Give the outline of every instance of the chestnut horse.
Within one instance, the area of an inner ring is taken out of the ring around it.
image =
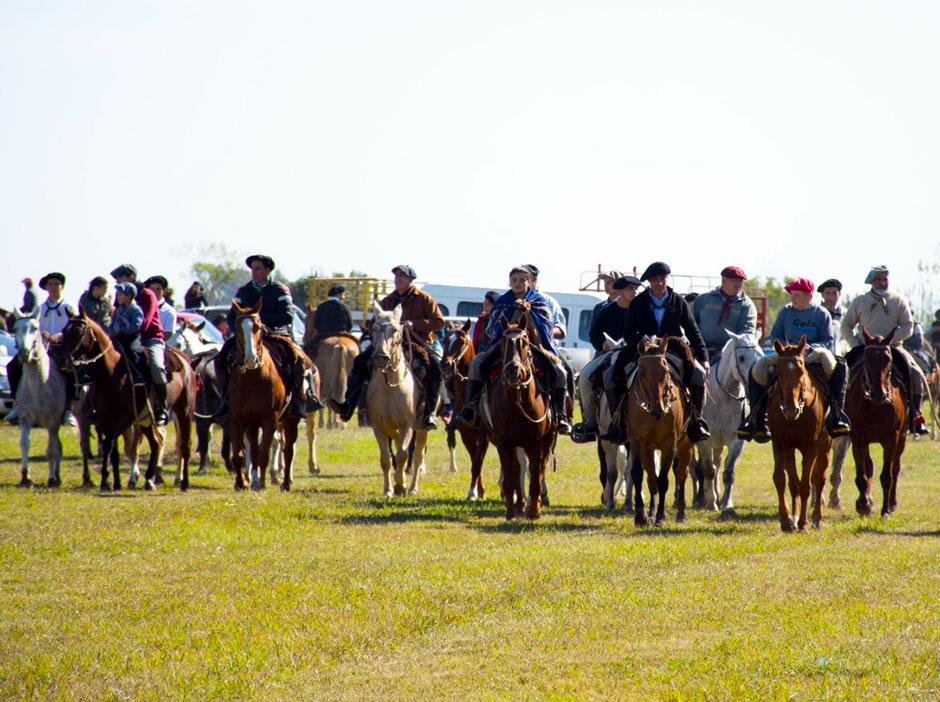
[[[279,428],[282,432],[285,471],[280,489],[289,492],[292,482],[292,462],[299,421],[289,410],[289,391],[285,386],[270,351],[263,338],[263,327],[259,315],[262,302],[260,298],[253,308],[240,307],[233,299],[235,318],[236,371],[230,374],[228,392],[230,409],[229,416],[233,463],[235,470],[235,490],[243,490],[246,486],[245,457],[245,440],[247,436],[252,462],[257,469],[257,482],[251,479],[251,489],[264,490],[272,443]]]
[[[323,411],[328,414],[327,428],[345,429],[347,425],[339,419],[339,415],[329,409],[329,400],[342,403],[346,392],[347,375],[359,351],[358,341],[351,335],[345,333],[325,337],[319,340],[313,350],[308,342],[304,342],[304,347],[317,369],[318,393],[325,407],[317,412],[321,423]],[[316,439],[317,417],[312,413],[307,418],[306,425],[308,448],[308,470],[311,475],[318,475],[320,471],[317,455],[317,444]]]
[[[506,518],[511,521],[525,509],[528,518],[537,519],[540,515],[546,466],[553,452],[557,436],[547,395],[538,392],[535,380],[535,369],[530,347],[532,343],[527,330],[528,316],[520,314],[518,324],[507,323],[504,316],[500,321],[504,329],[499,351],[502,361],[502,368],[498,381],[489,386],[483,407],[492,431],[490,440],[496,447],[499,454],[503,476],[503,488],[506,504]],[[517,454],[520,450],[525,454],[530,470],[529,497],[527,504],[522,487],[521,463]]]
[[[120,490],[119,458],[117,447],[117,437],[125,436],[125,449],[130,457],[136,449],[136,439],[131,439],[131,430],[139,430],[147,440],[150,448],[150,455],[145,476],[145,489],[154,490],[158,462],[163,452],[164,430],[153,423],[153,412],[146,389],[135,386],[131,360],[115,347],[107,333],[82,310],[80,314],[72,316],[63,331],[59,352],[75,366],[88,366],[94,382],[93,398],[102,437],[101,443],[103,459],[100,491]],[[181,477],[178,485],[181,490],[188,490],[191,434],[197,384],[194,372],[185,356],[174,348],[166,347],[166,358],[175,357],[182,370],[170,372],[167,384],[167,406],[175,416]],[[108,480],[108,463],[110,459],[113,472],[113,485]],[[129,438],[133,445],[127,446]]]
[[[885,338],[872,336],[862,327],[864,343],[860,372],[853,380],[847,392],[846,411],[850,419],[852,451],[856,466],[856,485],[859,491],[856,509],[860,516],[870,516],[873,504],[871,493],[873,474],[873,463],[870,453],[870,444],[876,442],[881,444],[883,451],[883,468],[879,479],[883,490],[882,518],[894,512],[897,505],[897,482],[901,467],[901,457],[905,448],[908,422],[907,404],[899,386],[892,378],[892,354],[890,345],[894,335],[894,330]]]
[[[665,354],[667,350],[677,346],[687,362],[691,362],[691,355],[685,343],[678,337],[667,337],[663,339],[645,337],[638,344],[637,370],[627,400],[627,422],[630,444],[630,454],[633,458],[632,479],[634,490],[634,518],[636,526],[647,526],[655,508],[655,523],[658,527],[665,522],[665,502],[668,489],[669,473],[674,457],[679,456],[675,466],[677,522],[686,520],[685,484],[693,453],[692,445],[685,434],[689,411],[687,392],[675,382]],[[651,500],[648,514],[644,509],[642,474],[645,470]],[[659,471],[657,476],[655,457],[656,450],[660,451]]]
[[[773,480],[777,491],[781,528],[786,534],[797,528],[804,532],[807,524],[807,504],[812,489],[821,497],[825,484],[832,440],[824,428],[826,405],[824,398],[826,390],[806,368],[803,355],[807,345],[805,334],[796,346],[783,346],[778,340],[774,340],[774,348],[778,356],[776,364],[776,380],[768,390],[768,409],[767,420],[771,435],[774,458]],[[813,506],[812,526],[818,529],[821,524],[821,498]],[[802,472],[798,479],[796,468],[796,449],[802,454]],[[788,482],[791,501],[789,510],[784,494]],[[794,524],[797,494],[800,500],[798,521]]]
[[[476,355],[469,333],[471,322],[468,318],[464,325],[447,338],[441,363],[444,380],[452,385],[454,395],[453,408],[455,413],[461,411],[466,401],[467,383],[470,364]],[[471,474],[470,485],[467,500],[484,499],[485,489],[482,476],[482,466],[489,444],[487,436],[481,429],[458,422],[457,429],[460,433],[461,439],[471,458]],[[455,447],[450,447],[452,472],[456,472]]]

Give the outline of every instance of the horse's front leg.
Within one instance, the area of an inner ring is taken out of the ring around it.
[[[269,419],[261,428],[260,444],[259,445],[257,432],[252,432],[249,436],[249,441],[252,443],[251,448],[253,459],[253,463],[257,464],[258,478],[257,489],[262,491],[266,489],[266,474],[269,466],[271,446],[275,439],[276,425],[274,419]]]
[[[693,459],[693,448],[691,443],[685,443],[679,445],[678,452],[678,459],[675,470],[676,478],[676,504],[677,514],[676,518],[678,523],[686,522],[686,506],[685,489],[688,471],[688,467]],[[714,496],[710,491],[706,491],[706,497],[710,497],[714,509]]]
[[[850,444],[850,440],[849,436],[843,436],[834,440],[832,446],[832,455],[830,479],[831,488],[829,496],[828,505],[831,509],[837,510],[841,510],[840,489],[842,481],[843,466]]]
[[[197,442],[197,451],[200,456],[198,472],[201,474],[205,473],[209,462],[210,455],[211,433],[211,422],[203,419],[195,419]]]
[[[722,476],[722,494],[719,501],[719,505],[721,512],[727,516],[734,515],[733,498],[733,487],[735,480],[735,471],[737,463],[743,450],[744,443],[741,439],[734,437],[728,447],[728,453],[725,459]]]
[[[193,423],[191,418],[183,416],[182,418],[177,415],[175,423],[177,437],[176,444],[178,456],[178,466],[177,485],[183,492],[189,489],[189,466],[191,458],[191,438]]]
[[[550,448],[538,444],[525,452],[528,465],[529,479],[529,495],[526,513],[527,518],[534,520],[540,517],[542,501],[542,486],[545,470],[545,465],[550,455]]]
[[[674,469],[674,463],[675,451],[674,447],[668,447],[661,452],[659,473],[656,477],[656,491],[658,496],[655,515],[655,526],[662,526],[665,522],[665,505],[668,492],[670,471]]]
[[[372,429],[378,445],[380,453],[380,465],[383,476],[383,495],[387,498],[393,497],[394,493],[392,488],[390,475],[392,467],[392,462],[390,446],[390,439],[377,424],[379,423],[373,423]]]
[[[778,512],[782,531],[789,533],[793,531],[795,527],[785,496],[787,486],[788,462],[795,462],[794,450],[784,448],[775,442],[773,447],[774,457],[774,465],[773,480],[778,496]]]
[[[244,448],[245,430],[243,426],[240,422],[232,422],[229,432],[230,438],[231,461],[234,469],[235,477],[234,490],[245,490],[247,486],[245,480],[245,475],[244,471],[245,463],[245,452]]]
[[[415,495],[418,491],[418,477],[420,473],[425,472],[425,466],[426,448],[429,436],[429,431],[418,431],[415,433],[416,439],[414,446],[413,457],[414,467],[413,465],[411,484],[408,490],[408,495]]]
[[[119,465],[120,455],[118,448],[118,436],[115,436],[112,445],[110,453],[110,457],[112,465],[112,470],[113,486],[114,490],[120,490],[121,488]]]
[[[898,442],[892,437],[893,439],[881,442],[883,453],[883,465],[880,477],[880,481],[883,493],[883,503],[881,513],[881,518],[886,518],[893,510],[891,507],[891,496],[893,484],[893,476],[895,461],[900,462],[900,457],[898,454]]]
[[[396,446],[395,465],[394,492],[395,496],[403,496],[405,493],[405,485],[404,487],[406,465],[409,465],[409,450],[414,431],[413,425],[406,425],[400,432],[395,442]]]
[[[17,486],[22,487],[29,487],[33,484],[29,476],[29,462],[30,434],[31,426],[29,421],[22,412],[20,418],[20,438],[21,460],[21,479]]]
[[[53,488],[61,486],[60,474],[59,470],[62,452],[62,446],[59,437],[59,427],[57,426],[47,428],[47,449],[46,453],[48,464],[48,470],[47,487]]]
[[[822,495],[825,487],[826,477],[826,473],[829,461],[829,452],[831,444],[824,436],[821,441],[817,443],[817,447],[815,459],[813,463],[813,471],[812,475],[813,489],[816,495]],[[822,499],[817,499],[813,509],[812,524],[813,528],[817,529],[821,528],[822,516]],[[804,500],[804,510],[805,508],[805,498]]]
[[[135,489],[140,473],[139,470],[139,446],[143,435],[140,428],[132,426],[124,430],[123,436],[125,455],[129,464],[129,475],[127,484],[129,489]]]
[[[863,517],[870,516],[872,510],[871,485],[873,470],[873,462],[870,455],[870,448],[868,444],[863,444],[858,441],[853,441],[851,446],[856,467],[856,485],[859,492],[859,496],[856,502],[856,512]]]
[[[502,445],[498,445],[497,450],[499,455],[503,478],[503,483],[504,499],[506,507],[506,517],[507,521],[513,521],[517,516],[515,503],[517,494],[516,489],[513,487],[518,484],[518,464],[515,457],[515,448]]]
[[[320,475],[320,470],[317,454],[317,423],[312,419],[312,415],[308,415],[306,421],[306,436],[308,444],[308,472],[312,475]],[[319,411],[321,418],[323,410]]]
[[[637,442],[631,440],[631,447],[630,454],[632,463],[631,474],[634,490],[634,518],[636,527],[644,527],[648,525],[649,521],[646,513],[643,496],[644,473],[646,472],[646,460],[653,461],[652,451],[643,448],[642,452]]]
[[[292,468],[294,456],[295,443],[298,437],[298,429],[299,421],[295,418],[291,417],[285,420],[282,433],[283,441],[282,451],[283,453],[284,466],[283,477],[281,483],[281,489],[284,491],[290,491],[293,481],[293,475]],[[312,424],[312,418],[307,419],[308,424]]]

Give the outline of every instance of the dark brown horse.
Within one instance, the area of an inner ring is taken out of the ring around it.
[[[145,479],[145,489],[154,490],[158,459],[162,454],[165,433],[154,425],[151,401],[145,388],[135,386],[131,360],[113,344],[107,333],[83,312],[71,317],[62,334],[60,353],[76,366],[88,366],[94,382],[93,400],[102,437],[101,443],[103,459],[100,489],[106,491],[121,489],[117,439],[129,429],[139,429],[148,442],[150,453]],[[177,447],[181,464],[180,490],[187,490],[189,486],[189,467],[192,424],[196,393],[196,377],[186,357],[169,346],[166,350],[167,366],[171,370],[167,384],[167,407],[174,413],[177,427]],[[108,463],[110,459],[113,473],[113,485],[108,480]]]
[[[463,326],[447,338],[441,363],[443,375],[454,395],[453,408],[454,412],[459,412],[464,406],[466,401],[467,383],[470,364],[476,355],[469,333],[471,323],[469,318]],[[489,444],[487,436],[482,430],[459,422],[456,429],[460,432],[462,442],[471,458],[471,479],[467,500],[483,499],[485,491],[482,475],[482,466]],[[455,448],[451,446],[452,470],[456,472]]]
[[[856,509],[861,516],[870,516],[873,504],[872,495],[873,465],[869,445],[876,442],[881,444],[883,451],[883,467],[880,477],[883,493],[882,518],[894,512],[897,505],[897,482],[901,467],[901,457],[905,448],[908,422],[906,402],[899,385],[892,378],[892,354],[890,345],[894,335],[894,330],[885,338],[872,336],[863,328],[864,347],[860,371],[854,378],[847,392],[846,410],[851,422],[851,444],[856,467],[856,482],[859,492]]]
[[[498,380],[489,387],[484,409],[492,429],[491,440],[498,450],[503,474],[503,491],[505,496],[507,520],[512,520],[525,510],[529,519],[537,519],[540,515],[542,500],[542,486],[548,461],[552,454],[557,436],[550,414],[548,397],[538,391],[529,335],[527,328],[527,318],[524,314],[516,325],[501,319],[504,329],[498,352],[502,360],[502,368]],[[528,461],[530,473],[528,504],[521,485],[522,474],[521,454]]]
[[[805,334],[797,346],[789,345],[785,347],[775,340],[774,347],[778,355],[776,366],[776,381],[768,391],[768,410],[767,421],[771,434],[774,457],[773,479],[778,495],[778,507],[782,531],[789,533],[796,528],[804,532],[807,524],[807,504],[811,491],[811,480],[817,495],[822,495],[826,479],[831,439],[824,426],[826,388],[806,368],[803,355],[807,345]],[[821,524],[821,498],[813,508],[812,524],[817,529]],[[802,454],[802,473],[798,478],[796,468],[796,450]],[[784,494],[788,482],[792,505],[788,508]],[[793,518],[797,510],[797,494],[800,498],[799,517],[795,525]]]
[[[644,338],[638,347],[637,371],[627,399],[627,422],[630,444],[630,454],[633,458],[632,479],[634,490],[635,525],[646,526],[655,509],[655,525],[662,525],[665,520],[665,500],[668,489],[669,473],[677,456],[675,471],[677,484],[676,495],[677,521],[684,522],[686,507],[684,489],[693,450],[685,431],[689,413],[687,393],[674,379],[665,355],[668,349],[680,347],[679,352],[691,363],[691,356],[681,339],[672,336],[664,339]],[[642,474],[645,470],[651,497],[649,512],[644,510]],[[660,451],[660,468],[657,476],[655,458],[655,450]]]
[[[282,430],[285,472],[280,489],[289,491],[292,483],[292,463],[299,421],[289,410],[289,393],[279,373],[263,335],[263,329],[259,314],[262,300],[252,308],[244,308],[233,302],[236,317],[234,331],[236,350],[236,372],[230,374],[228,393],[230,410],[229,415],[232,449],[232,461],[236,472],[235,489],[242,490],[246,487],[245,462],[245,439],[247,435],[252,463],[258,473],[257,482],[251,481],[252,488],[264,490],[272,442],[278,429]]]

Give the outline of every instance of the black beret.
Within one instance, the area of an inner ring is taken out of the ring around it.
[[[641,282],[638,278],[632,275],[625,276],[622,276],[615,281],[612,286],[614,290],[620,290],[624,289],[629,285],[639,286]]]
[[[417,274],[411,266],[406,264],[402,264],[394,267],[391,271],[393,274],[400,273],[413,279],[417,278]]]
[[[40,289],[45,289],[47,282],[51,279],[58,279],[64,287],[66,280],[65,276],[59,272],[52,272],[47,274],[40,279],[39,284]]]
[[[245,262],[247,267],[251,267],[253,261],[257,260],[261,262],[264,266],[271,270],[272,270],[276,267],[274,261],[271,257],[264,255],[255,254],[247,257]]]
[[[136,277],[137,273],[136,269],[133,265],[125,263],[120,265],[111,271],[111,276],[115,278],[120,275],[128,276],[132,276],[132,275]]]
[[[538,277],[540,273],[539,268],[533,264],[526,264],[525,266],[529,271],[532,276]]]
[[[652,277],[671,274],[671,270],[667,264],[661,261],[657,261],[650,264],[639,279],[644,281]]]
[[[155,275],[146,279],[144,283],[145,287],[149,287],[153,283],[158,283],[164,288],[169,287],[167,279],[161,275]]]
[[[841,292],[843,286],[841,282],[837,279],[831,278],[833,279],[828,279],[821,283],[817,288],[817,292],[822,292],[826,288],[830,287],[834,287]]]
[[[329,288],[328,293],[328,297],[332,297],[339,294],[345,293],[346,290],[344,286],[340,285],[334,285]]]
[[[493,290],[485,292],[484,299],[490,301],[488,302],[494,303],[500,297],[501,293],[500,292]]]

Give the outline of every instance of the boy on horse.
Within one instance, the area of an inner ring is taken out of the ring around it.
[[[708,367],[708,358],[705,343],[687,302],[667,284],[671,269],[666,263],[657,261],[649,265],[639,280],[648,282],[648,289],[636,297],[629,307],[623,332],[624,348],[620,350],[612,367],[604,376],[604,385],[611,411],[616,417],[605,439],[621,444],[626,438],[625,411],[616,412],[623,399],[622,392],[626,388],[627,378],[633,373],[639,353],[638,344],[644,336],[667,336],[686,337],[694,360],[692,364],[682,362],[682,381],[689,392],[691,411],[687,432],[690,441],[697,442],[710,438],[708,427],[702,415],[705,399],[705,384]]]
[[[472,425],[476,419],[476,405],[484,385],[484,379],[492,366],[498,359],[493,352],[498,349],[504,330],[500,320],[510,321],[514,313],[516,300],[524,300],[529,306],[529,315],[538,332],[538,343],[531,346],[536,355],[547,361],[553,376],[553,386],[551,392],[551,403],[559,433],[569,434],[571,430],[566,408],[568,377],[567,371],[557,352],[554,333],[555,326],[550,308],[545,297],[530,285],[531,275],[529,266],[516,266],[509,273],[510,290],[497,299],[490,314],[481,353],[471,362],[468,378],[466,403],[458,416],[459,420]]]
[[[832,332],[834,340],[834,350],[837,356],[844,356],[848,350],[848,346],[842,337],[841,328],[841,323],[846,310],[840,303],[842,284],[838,279],[832,278],[826,280],[816,288],[822,299],[821,307],[829,313],[832,319]]]
[[[835,356],[831,317],[827,311],[812,303],[814,284],[808,279],[800,277],[787,284],[784,289],[791,295],[791,303],[781,309],[771,331],[771,338],[785,345],[796,345],[804,335],[807,341],[806,362],[819,364],[825,372],[829,385],[829,400],[825,428],[833,439],[850,431],[849,421],[843,409],[847,384],[847,371],[845,361]],[[761,359],[754,365],[748,380],[748,397],[750,405],[750,413],[736,432],[744,441],[753,439],[759,443],[765,443],[771,439],[766,425],[767,391],[776,377],[777,354],[770,354]]]
[[[860,336],[860,330],[863,326],[871,335],[885,337],[893,331],[895,332],[892,342],[892,362],[900,373],[903,383],[907,386],[910,411],[910,431],[921,436],[929,433],[920,409],[923,396],[924,378],[917,363],[903,347],[902,342],[912,335],[914,322],[908,301],[900,294],[889,290],[889,269],[884,265],[873,266],[864,282],[871,285],[870,291],[853,299],[842,320],[841,329],[843,337],[850,347],[846,359],[852,368],[861,359],[863,342]]]
[[[275,261],[269,256],[257,254],[246,257],[246,265],[250,268],[252,280],[239,288],[234,297],[234,302],[242,307],[251,308],[261,300],[260,320],[264,328],[264,340],[274,351],[271,355],[286,387],[291,390],[291,410],[294,416],[301,419],[322,407],[314,389],[316,369],[294,340],[292,335],[293,307],[290,287],[274,280],[271,275],[275,267]],[[222,404],[213,417],[222,420],[228,415],[228,388],[230,371],[235,362],[235,336],[228,338],[214,361],[218,379],[224,394]],[[235,310],[233,305],[226,316],[229,330],[235,330]]]
[[[743,291],[743,286],[748,277],[741,268],[736,266],[727,266],[721,272],[721,285],[710,291],[698,295],[691,304],[692,315],[701,333],[709,354],[709,363],[716,362],[726,342],[730,339],[728,332],[752,335],[756,332],[757,313],[755,305]]]
[[[377,303],[385,311],[390,311],[401,305],[401,321],[407,329],[412,342],[424,348],[425,354],[414,353],[414,361],[424,364],[426,372],[425,407],[419,430],[432,430],[437,428],[435,412],[442,381],[440,358],[431,350],[432,333],[444,329],[444,319],[433,297],[412,285],[417,276],[411,265],[402,264],[393,268],[395,290]],[[356,357],[347,380],[347,388],[344,403],[332,401],[331,405],[345,423],[351,419],[362,390],[371,373],[370,360],[374,349],[370,346]]]

